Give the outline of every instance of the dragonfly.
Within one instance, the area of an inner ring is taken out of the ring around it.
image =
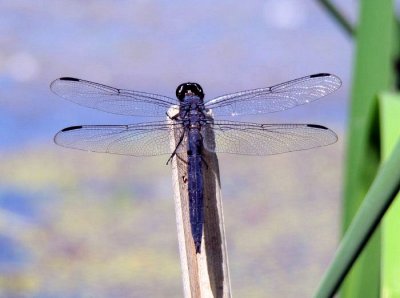
[[[188,82],[179,85],[176,90],[176,99],[162,95],[150,93],[116,88],[78,78],[64,77],[52,81],[50,88],[56,95],[82,106],[120,115],[159,117],[153,121],[123,125],[81,125],[64,128],[55,135],[54,140],[56,144],[73,149],[136,156],[152,156],[169,154],[169,160],[185,152],[187,176],[191,232],[197,254],[200,251],[204,220],[203,195],[204,182],[203,178],[204,152],[249,155],[270,155],[313,148],[332,144],[337,141],[337,135],[327,127],[316,124],[267,124],[233,121],[234,116],[279,112],[312,102],[333,92],[341,86],[341,81],[336,75],[325,73],[318,73],[289,81],[269,87],[247,90],[224,95],[205,101],[203,89],[198,83]],[[170,140],[172,131],[176,137],[176,145],[172,149]],[[170,114],[171,107],[175,107],[177,112]]]

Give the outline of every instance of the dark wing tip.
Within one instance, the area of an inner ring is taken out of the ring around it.
[[[67,81],[76,82],[81,81],[80,79],[69,77],[63,77],[59,78],[50,83],[50,88],[55,94],[59,95],[55,89],[57,89],[58,82],[61,81]]]
[[[83,127],[81,126],[70,126],[72,127],[68,127],[61,130],[61,132],[64,132],[74,130],[80,129]]]
[[[328,130],[328,128],[321,125],[315,124],[307,124],[308,127],[322,129]]]
[[[68,81],[81,81],[79,79],[70,77],[62,77],[60,78],[59,79],[59,80]]]
[[[331,74],[327,73],[320,73],[316,74],[310,75],[310,78],[320,77],[331,76]]]

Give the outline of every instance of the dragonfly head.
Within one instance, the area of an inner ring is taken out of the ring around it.
[[[176,90],[176,97],[180,100],[178,101],[183,101],[183,100],[188,93],[192,93],[197,96],[200,97],[201,101],[204,97],[204,95],[202,87],[197,83],[187,82],[188,83],[184,83],[178,86]]]

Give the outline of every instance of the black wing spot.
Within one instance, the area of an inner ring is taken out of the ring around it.
[[[81,126],[70,126],[72,127],[68,127],[61,130],[63,132],[74,130],[80,129],[83,127]]]
[[[60,78],[59,79],[59,80],[70,81],[81,81],[79,79],[70,77],[62,77]]]
[[[329,76],[332,74],[326,73],[320,73],[311,75],[310,74],[310,78],[321,77]]]
[[[328,128],[320,125],[314,124],[307,124],[308,127],[315,128],[323,129],[328,130]]]

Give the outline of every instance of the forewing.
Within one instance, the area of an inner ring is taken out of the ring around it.
[[[171,137],[174,130],[178,136],[183,133],[183,126],[179,123],[170,124],[166,122],[150,122],[131,125],[86,125],[69,127],[58,132],[54,138],[55,143],[65,147],[89,151],[127,155],[138,156],[150,156],[166,154],[170,154],[173,150],[171,143]],[[177,151],[185,150],[181,145]]]
[[[302,150],[328,145],[337,142],[337,135],[331,130],[323,126],[312,124],[262,124],[238,122],[226,121],[217,121],[204,126],[203,131],[202,130],[204,147],[209,151],[214,152],[248,155],[269,155]],[[209,132],[213,131],[214,135]]]
[[[111,113],[123,115],[152,116],[165,116],[166,111],[171,105],[176,104],[176,100],[165,96],[148,93],[129,90],[119,89],[96,83],[79,79],[65,77],[56,80],[51,83],[50,87],[53,92],[63,98],[83,106]]]
[[[252,114],[267,113],[281,111],[292,108],[296,106],[305,104],[318,99],[331,93],[338,89],[341,85],[341,81],[336,75],[321,73],[300,78],[270,87],[243,91],[221,96],[207,102],[206,107],[213,110],[216,115],[228,115],[233,116],[245,114]]]

